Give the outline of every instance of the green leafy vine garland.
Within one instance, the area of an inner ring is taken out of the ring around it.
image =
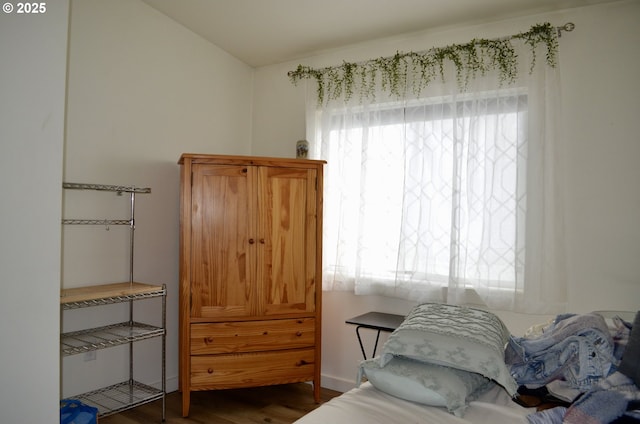
[[[501,83],[512,83],[517,78],[517,55],[511,42],[513,40],[521,40],[532,50],[532,61],[530,65],[531,72],[536,64],[536,50],[539,44],[546,45],[546,61],[549,66],[555,67],[558,47],[557,29],[549,23],[533,25],[530,30],[501,39],[474,39],[465,44],[456,44],[439,48],[433,48],[421,53],[412,52],[406,53],[397,52],[394,56],[377,58],[358,63],[344,62],[338,66],[315,69],[307,66],[299,65],[297,69],[287,74],[294,85],[303,79],[316,79],[318,100],[321,105],[326,99],[335,100],[341,97],[349,101],[359,87],[360,99],[374,97],[376,81],[380,82],[383,89],[400,98],[409,87],[417,95],[438,76],[445,80],[444,70],[446,61],[453,63],[456,69],[457,82],[461,89],[465,89],[470,80],[491,70],[498,70]]]

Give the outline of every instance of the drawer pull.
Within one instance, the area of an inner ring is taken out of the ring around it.
[[[301,337],[303,333],[300,331],[299,330],[296,334],[297,337]]]
[[[207,370],[208,374],[212,374],[214,370],[212,368],[208,368]]]
[[[205,340],[205,343],[208,344],[213,342],[213,338],[209,336],[209,338],[208,336]]]
[[[263,335],[267,336],[265,335],[268,335],[268,331],[264,331],[263,334]]]
[[[308,362],[304,360],[301,360],[296,363],[296,366],[303,366],[308,364]]]

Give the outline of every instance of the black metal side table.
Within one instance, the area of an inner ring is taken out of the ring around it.
[[[348,324],[356,325],[356,332],[362,353],[365,361],[367,358],[360,333],[360,328],[365,328],[375,330],[377,331],[376,340],[373,349],[372,357],[375,357],[380,334],[381,331],[392,332],[404,321],[405,317],[402,315],[391,314],[378,312],[369,312],[344,321]]]

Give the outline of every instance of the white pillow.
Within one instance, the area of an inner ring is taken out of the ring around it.
[[[462,417],[469,401],[474,399],[481,393],[493,386],[494,382],[481,375],[448,367],[424,363],[401,357],[394,357],[382,368],[376,359],[372,359],[361,362],[358,382],[364,375],[375,388],[390,395],[406,400],[427,405],[446,408],[449,412],[457,416]]]

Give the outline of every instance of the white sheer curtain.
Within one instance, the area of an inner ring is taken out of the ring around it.
[[[410,95],[400,101],[378,91],[374,101],[363,103],[356,94],[350,102],[330,101],[320,107],[312,95],[309,100],[307,126],[315,157],[326,159],[323,268],[324,290],[352,290],[357,294],[375,294],[419,301],[437,301],[458,304],[482,302],[490,308],[533,313],[555,313],[563,311],[566,301],[565,262],[562,229],[561,185],[556,173],[559,151],[558,122],[559,84],[557,71],[540,60],[529,74],[528,50],[518,51],[522,63],[517,83],[501,87],[497,76],[486,75],[471,82],[464,92],[459,91],[453,72],[446,83],[433,83],[418,96]]]

